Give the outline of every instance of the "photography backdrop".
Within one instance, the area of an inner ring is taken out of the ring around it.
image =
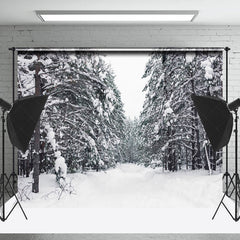
[[[53,172],[55,160],[60,156],[64,158],[69,172],[107,169],[113,166],[118,162],[133,162],[153,167],[162,166],[165,170],[176,171],[181,167],[191,170],[203,168],[216,170],[222,163],[222,151],[214,153],[206,137],[205,133],[191,100],[190,95],[194,93],[201,95],[222,96],[223,92],[222,73],[223,69],[223,50],[210,49],[171,49],[152,51],[112,51],[100,50],[68,51],[64,50],[42,50],[18,51],[17,61],[18,77],[17,87],[18,91],[18,99],[24,96],[48,94],[49,98],[39,126],[26,154],[18,153],[19,174],[28,176],[36,161],[40,161],[39,172]],[[146,56],[146,63],[144,68],[136,70],[142,75],[139,81],[145,80],[144,99],[140,114],[133,119],[129,119],[125,111],[122,95],[116,82],[116,70],[111,64],[112,57],[121,55],[127,58],[137,54],[139,57]]]
[[[184,46],[194,47],[198,46],[202,47],[229,46],[231,49],[229,53],[229,102],[237,98],[239,91],[239,63],[240,49],[239,39],[237,35],[239,31],[239,26],[220,26],[215,25],[211,26],[207,25],[205,26],[201,25],[195,26],[191,25],[187,26],[162,26],[151,25],[125,26],[83,26],[53,26],[49,25],[43,26],[1,26],[0,46],[0,59],[2,63],[0,67],[1,73],[1,79],[0,84],[1,96],[6,100],[11,101],[12,89],[12,55],[8,48],[14,46],[22,46],[32,48],[44,46],[49,47],[76,47],[74,46],[84,47],[156,47],[160,46],[165,47],[186,47]],[[8,164],[12,163],[11,160],[11,144],[7,145]],[[207,230],[201,223],[201,229],[199,228],[196,232]],[[212,231],[219,232],[219,229],[226,232],[226,229],[222,229],[219,223],[219,228]],[[229,147],[234,154],[234,144],[230,144]],[[229,163],[233,166],[233,158]],[[155,228],[159,230],[159,223]],[[187,226],[185,221],[181,224]],[[188,228],[183,231],[188,233]],[[136,232],[143,228],[139,227]],[[212,211],[208,217],[211,218]],[[8,171],[10,171],[11,166],[9,166]],[[224,81],[225,73],[222,78]],[[169,228],[166,232],[170,232]]]

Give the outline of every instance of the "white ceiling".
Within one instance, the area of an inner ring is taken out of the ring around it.
[[[41,22],[34,12],[37,10],[107,10],[198,10],[199,14],[193,22],[187,24],[192,25],[240,25],[240,0],[39,0],[0,0],[0,25],[31,25],[35,24],[46,25],[47,23]]]

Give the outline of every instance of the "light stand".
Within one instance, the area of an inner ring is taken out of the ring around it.
[[[16,195],[13,187],[10,182],[10,179],[5,172],[5,115],[6,109],[2,108],[2,151],[2,172],[0,180],[1,191],[0,196],[0,200],[2,200],[2,216],[0,216],[0,220],[3,221],[7,220],[7,219],[10,215],[16,206],[19,205],[22,212],[25,218],[27,219],[27,217]],[[6,214],[5,199],[5,191],[9,196],[10,198],[14,196],[16,200],[16,202],[9,212],[10,213]],[[11,191],[9,193],[8,187],[8,185]],[[6,183],[5,181],[6,179]]]
[[[15,101],[12,105],[0,98],[0,106],[2,109],[2,172],[0,180],[0,200],[2,200],[2,215],[0,218],[0,220],[5,221],[9,216],[17,205],[19,205],[26,219],[27,219],[26,215],[15,193],[16,190],[14,188],[15,180],[17,176],[13,169],[13,170],[9,177],[5,174],[5,114],[8,110],[7,119],[7,127],[9,138],[12,144],[24,153],[25,153],[29,146],[29,143],[41,114],[47,100],[48,96],[32,96],[24,97]],[[16,202],[8,214],[6,216],[5,202],[5,198],[6,192],[10,198],[15,196]],[[13,186],[11,183],[13,179]]]
[[[240,180],[238,172],[238,109],[240,106],[240,98],[239,98],[228,104],[223,100],[219,98],[208,96],[199,96],[195,94],[192,94],[192,99],[208,137],[214,150],[217,151],[228,144],[232,133],[233,122],[235,122],[235,130],[234,128],[235,136],[235,170],[233,176],[231,176],[226,168],[226,172],[223,176],[223,180],[226,176],[225,188],[223,196],[212,218],[214,219],[221,205],[223,205],[234,221],[238,221],[240,218],[238,209],[240,209],[238,205],[240,201]],[[226,195],[234,200],[234,214],[232,214],[226,205],[223,201]],[[234,112],[234,121],[231,111]]]
[[[228,105],[229,109],[234,111],[235,117],[234,121],[235,123],[235,131],[234,129],[235,135],[235,171],[232,177],[229,173],[226,174],[230,175],[230,181],[227,185],[223,196],[212,218],[213,219],[214,219],[221,205],[223,205],[234,221],[238,221],[240,219],[238,207],[238,201],[240,201],[240,190],[239,188],[240,180],[238,172],[238,108],[238,104],[240,104],[240,100],[238,99]],[[234,211],[234,215],[232,214],[223,201],[225,197],[226,196],[231,198],[234,192],[234,207],[235,207]],[[238,103],[234,106],[233,103]],[[231,184],[233,187],[233,189],[231,189]]]
[[[225,159],[226,162],[225,167],[226,167],[225,172],[222,179],[226,178],[225,183],[225,188],[227,189],[228,184],[228,180],[232,177],[231,176],[228,170],[229,165],[228,158],[228,145],[226,145],[225,150],[225,156],[226,154]],[[225,95],[226,103],[228,103],[228,79],[229,75],[228,73],[229,69],[228,62],[228,53],[230,49],[229,47],[225,47],[226,57],[225,62],[226,60],[226,77],[225,75],[226,81],[226,86],[225,84],[226,90]],[[227,191],[227,195],[228,197],[228,193]]]

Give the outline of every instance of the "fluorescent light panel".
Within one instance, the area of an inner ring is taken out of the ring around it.
[[[198,12],[196,11],[134,11],[103,11],[97,11],[93,12],[87,11],[76,12],[48,11],[37,11],[36,13],[42,21],[47,22],[59,22],[57,21],[64,22],[176,22],[180,21],[183,22],[189,22],[193,20],[196,16]]]

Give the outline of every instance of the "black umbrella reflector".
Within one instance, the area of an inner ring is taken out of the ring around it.
[[[233,125],[233,117],[225,101],[219,98],[207,96],[198,96],[192,93],[192,99],[199,115],[207,135],[214,150],[216,151],[228,144],[231,136]]]
[[[13,145],[23,152],[25,152],[28,148],[29,142],[34,132],[34,130],[40,117],[42,110],[43,110],[48,97],[49,96],[28,96],[30,97],[25,97],[15,101],[12,108],[7,116],[7,127],[10,140]]]

